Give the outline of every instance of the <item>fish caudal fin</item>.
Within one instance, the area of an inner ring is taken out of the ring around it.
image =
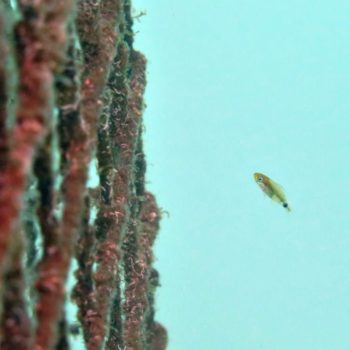
[[[289,212],[291,212],[291,209],[287,202],[283,202],[282,204],[285,209]]]

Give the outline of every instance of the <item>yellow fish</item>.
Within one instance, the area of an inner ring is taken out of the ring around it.
[[[273,200],[281,204],[286,210],[291,211],[289,204],[287,202],[285,194],[281,186],[273,181],[267,176],[260,173],[254,173],[254,178],[256,182],[265,194]]]

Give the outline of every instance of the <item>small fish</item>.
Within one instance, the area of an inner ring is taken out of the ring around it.
[[[281,204],[286,210],[291,211],[289,204],[287,202],[285,194],[281,186],[273,181],[267,176],[260,173],[254,173],[254,178],[256,182],[265,194],[273,200]]]

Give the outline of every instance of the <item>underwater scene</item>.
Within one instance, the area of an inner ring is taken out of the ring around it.
[[[135,44],[148,58],[145,121],[145,146],[148,162],[147,179],[160,204],[170,214],[162,217],[160,234],[155,244],[156,266],[160,273],[160,287],[157,292],[157,317],[168,330],[168,350],[200,349],[249,350],[350,350],[350,220],[348,198],[350,191],[349,181],[350,119],[350,5],[348,1],[301,1],[253,0],[185,1],[167,2],[134,0],[134,7],[147,13],[134,24],[137,29]],[[262,183],[257,182],[254,174],[263,174]],[[282,207],[285,200],[291,210]]]
[[[0,350],[350,350],[350,219],[348,206],[350,162],[348,155],[350,148],[350,2],[344,1],[220,0],[216,1],[94,0],[0,0]]]

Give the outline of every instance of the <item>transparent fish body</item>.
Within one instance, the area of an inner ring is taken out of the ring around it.
[[[254,178],[256,182],[265,194],[273,200],[278,203],[282,205],[287,211],[291,211],[290,207],[287,201],[286,196],[281,186],[272,180],[267,176],[261,173],[254,173]]]

